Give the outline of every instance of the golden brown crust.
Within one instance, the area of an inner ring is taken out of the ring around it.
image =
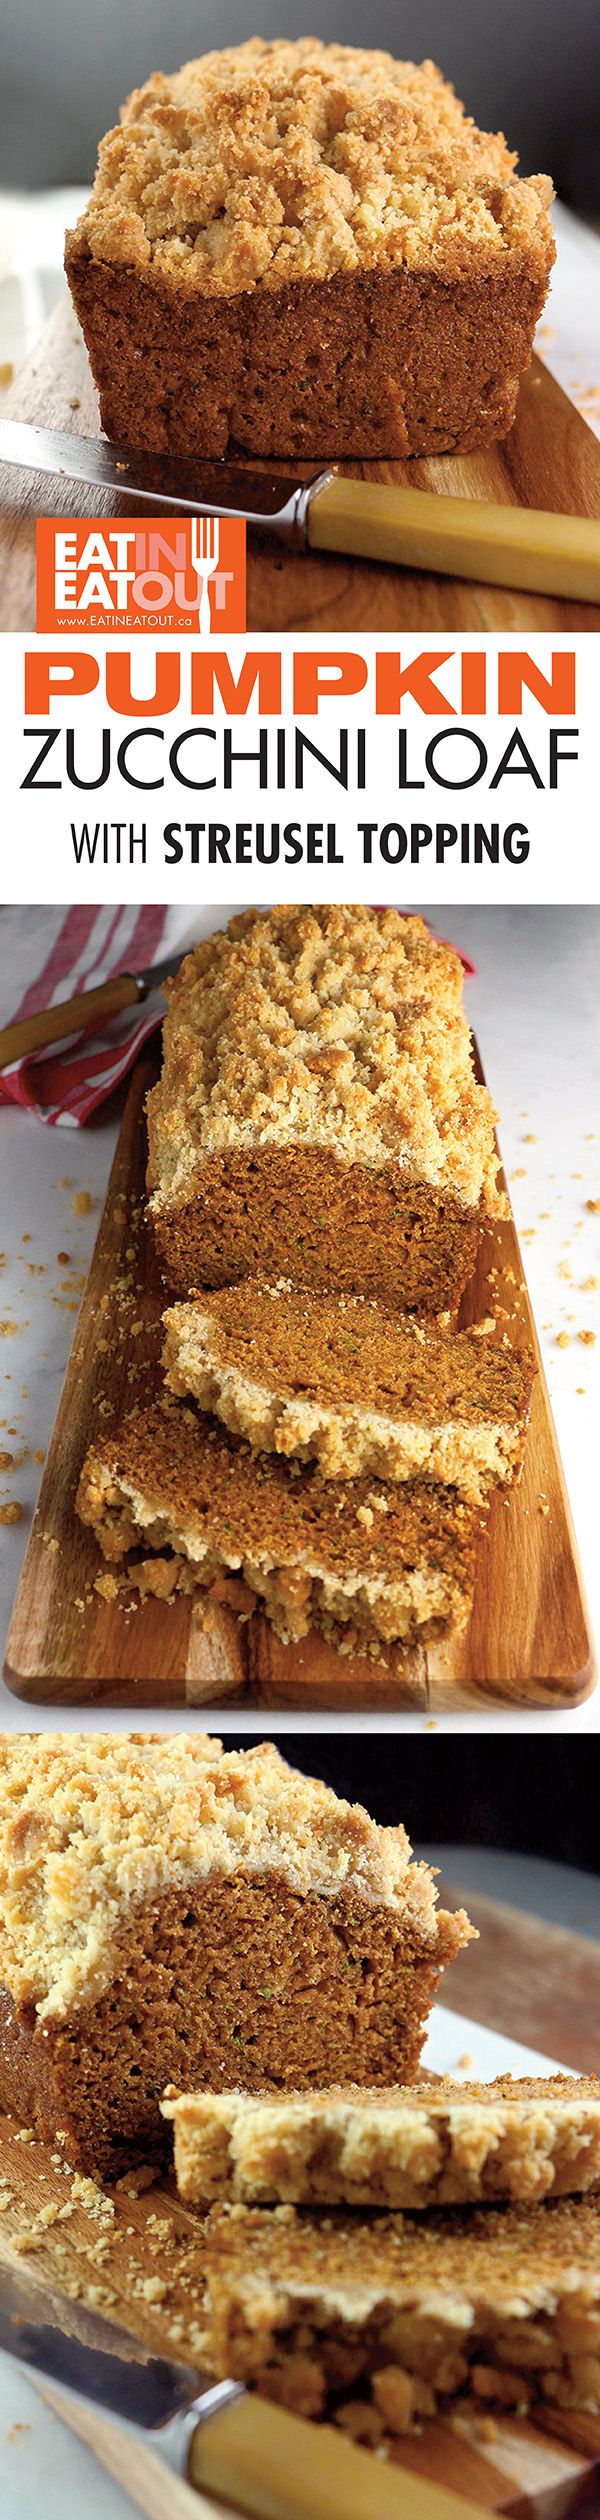
[[[323,1480],[314,1464],[289,1466],[274,1454],[256,1454],[214,1422],[182,1404],[165,1401],[132,1416],[88,1451],[80,1479],[76,1510],[93,1527],[105,1557],[123,1563],[135,1582],[136,1568],[130,1552],[173,1552],[185,1580],[209,1586],[225,1571],[241,1575],[283,1637],[304,1636],[312,1626],[388,1640],[438,1632],[440,1624],[464,1625],[469,1614],[482,1509],[424,1481],[397,1484],[365,1478],[332,1484]]]
[[[460,961],[450,948],[436,945],[420,920],[351,905],[248,911],[197,946],[186,959],[170,989],[161,1079],[149,1098],[149,1180],[152,1216],[190,1199],[207,1158],[245,1151],[319,1148],[347,1167],[358,1163],[376,1171],[395,1161],[410,1179],[448,1192],[466,1207],[498,1211],[494,1114],[489,1095],[473,1074],[470,1034],[460,999]]]
[[[103,140],[91,202],[67,243],[66,268],[100,394],[102,424],[111,437],[151,448],[212,457],[241,452],[310,460],[406,455],[486,444],[509,429],[554,256],[548,178],[519,179],[503,136],[480,134],[432,63],[399,63],[389,55],[309,41],[250,43],[195,60],[171,77],[156,75],[129,99],[118,127]]]
[[[327,1899],[348,1883],[369,1903],[380,1903],[408,1917],[425,1943],[436,1938],[434,1882],[426,1866],[413,1865],[404,1828],[379,1829],[360,1806],[351,1807],[323,1785],[290,1769],[271,1743],[245,1751],[224,1751],[218,1739],[199,1734],[163,1736],[0,1735],[0,1921],[2,1928],[2,1980],[21,2006],[36,2005],[40,2019],[60,2018],[93,1998],[112,1976],[114,1942],[129,1914],[166,1892],[216,1877],[259,1876],[274,1868],[301,1897],[311,1891]]]
[[[432,940],[421,920],[354,906],[249,911],[197,947],[176,976],[164,1031],[164,1070],[148,1102],[150,1213],[168,1285],[186,1296],[192,1284],[224,1285],[249,1275],[300,1277],[305,1284],[375,1295],[389,1304],[455,1312],[472,1266],[482,1219],[502,1212],[492,1102],[473,1074],[470,1033],[461,1006],[461,966],[453,950]]]
[[[170,78],[157,73],[128,99],[119,126],[103,140],[93,195],[76,234],[96,260],[149,273],[168,287],[228,297],[257,288],[275,291],[296,278],[329,279],[337,272],[390,267],[441,274],[449,284],[472,272],[485,275],[511,252],[545,260],[551,187],[545,177],[519,181],[503,136],[479,132],[433,64],[398,62],[390,54],[308,41],[254,41],[191,61]]]
[[[220,2199],[256,2205],[278,2203],[424,2209],[483,2200],[530,2202],[552,2195],[581,2192],[600,2183],[600,2081],[564,2076],[541,2080],[502,2078],[485,2085],[411,2084],[410,2089],[329,2088],[309,2094],[185,2093],[165,2096],[162,2113],[173,2126],[178,2190],[187,2201],[204,2204]]]

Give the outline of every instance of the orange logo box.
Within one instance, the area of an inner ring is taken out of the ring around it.
[[[246,527],[243,519],[173,517],[43,518],[37,522],[37,576],[36,629],[41,632],[74,631],[89,633],[189,632],[200,636],[238,633],[246,630]]]

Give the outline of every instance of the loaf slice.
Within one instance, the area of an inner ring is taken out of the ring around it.
[[[463,2403],[524,2414],[537,2406],[595,2411],[600,2408],[600,2203],[568,2199],[539,2205],[468,2208],[411,2216],[309,2215],[284,2206],[268,2211],[237,2206],[212,2209],[208,2253],[209,2349],[213,2366],[307,2416],[329,2418],[373,2446],[411,2429],[414,2421]]]
[[[420,1481],[399,1484],[365,1479],[334,1484],[323,1480],[315,1465],[289,1465],[275,1454],[256,1454],[214,1421],[181,1404],[160,1402],[143,1414],[134,1413],[89,1449],[76,1496],[78,1514],[92,1528],[107,1561],[127,1565],[127,1576],[143,1590],[168,1594],[177,1587],[210,1586],[230,1575],[244,1579],[246,1612],[260,1604],[283,1640],[302,1637],[315,1627],[340,1638],[347,1652],[360,1640],[369,1640],[375,1653],[381,1640],[426,1641],[451,1626],[460,1630],[469,1618],[482,1511],[455,1494]]]
[[[559,2076],[542,2080],[500,2078],[487,2084],[413,2083],[409,2089],[334,2088],[310,2093],[259,2094],[207,2092],[165,2095],[161,2113],[173,2124],[177,2185],[184,2200],[204,2205],[221,2198],[245,2204],[347,2205],[375,2208],[421,2208],[494,2200],[530,2202],[553,2195],[580,2193],[600,2183],[600,2080]]]
[[[477,1498],[494,1484],[513,1481],[522,1462],[533,1373],[533,1359],[469,1330],[449,1336],[432,1323],[392,1314],[381,1305],[358,1297],[318,1294],[281,1280],[274,1288],[250,1279],[240,1286],[208,1292],[165,1312],[164,1376],[174,1395],[188,1395],[258,1451],[273,1450],[289,1459],[315,1460],[327,1480],[372,1475],[400,1481],[424,1478]]]
[[[167,1286],[185,1298],[193,1287],[229,1285],[254,1275],[271,1282],[285,1276],[322,1291],[362,1293],[397,1308],[455,1312],[474,1264],[482,1223],[503,1213],[491,1097],[474,1076],[470,1034],[461,1002],[462,973],[458,955],[431,940],[422,921],[356,905],[248,911],[199,945],[183,964],[169,993],[161,1077],[148,1102],[150,1213]]]
[[[190,2077],[198,2088],[301,2088],[357,2073],[376,2084],[416,2073],[428,2012],[444,1965],[471,1935],[467,1917],[437,1911],[434,1879],[427,1866],[414,1864],[404,1828],[383,1828],[321,1784],[290,1769],[271,1744],[230,1753],[208,1736],[33,1735],[0,1737],[0,1924],[2,1931],[0,2014],[0,2102],[50,2141],[59,2133],[70,2163],[102,2176],[141,2150],[156,2156],[167,2142],[158,2104],[166,2082]]]
[[[100,394],[102,425],[111,437],[158,450],[217,458],[239,452],[307,459],[428,454],[486,444],[509,429],[554,258],[549,183],[543,175],[520,180],[503,136],[479,133],[434,65],[312,40],[247,43],[195,59],[169,78],[157,73],[127,101],[118,127],[103,140],[91,203],[67,240],[66,269]]]

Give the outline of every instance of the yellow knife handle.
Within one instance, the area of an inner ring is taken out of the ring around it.
[[[189,2456],[188,2482],[256,2520],[466,2520],[463,2498],[431,2481],[418,2479],[404,2467],[378,2460],[331,2426],[313,2424],[256,2395],[242,2394],[196,2427]],[[490,2520],[482,2507],[469,2503],[469,2520]]]
[[[141,993],[139,983],[132,975],[122,974],[72,998],[0,1029],[0,1071],[56,1041],[96,1026],[99,1020],[106,1021],[128,1005],[137,1003]]]
[[[582,601],[600,603],[600,520],[476,501],[382,483],[367,482],[335,474],[308,500],[307,535],[311,549],[332,550],[394,565]]]

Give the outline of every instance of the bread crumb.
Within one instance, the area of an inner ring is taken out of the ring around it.
[[[22,1503],[16,1499],[0,1507],[0,1525],[4,1526],[18,1523],[22,1518],[24,1510]]]
[[[578,1333],[579,1342],[585,1346],[594,1346],[596,1343],[596,1332],[589,1329],[581,1329]]]
[[[83,1216],[88,1214],[91,1210],[93,1203],[90,1192],[86,1190],[80,1190],[75,1193],[72,1202],[73,1213],[77,1216]]]
[[[118,1578],[108,1569],[106,1572],[97,1574],[94,1579],[94,1589],[105,1601],[110,1602],[117,1598],[121,1587]]]
[[[556,1334],[556,1346],[563,1349],[570,1347],[571,1343],[570,1333],[564,1330]]]

